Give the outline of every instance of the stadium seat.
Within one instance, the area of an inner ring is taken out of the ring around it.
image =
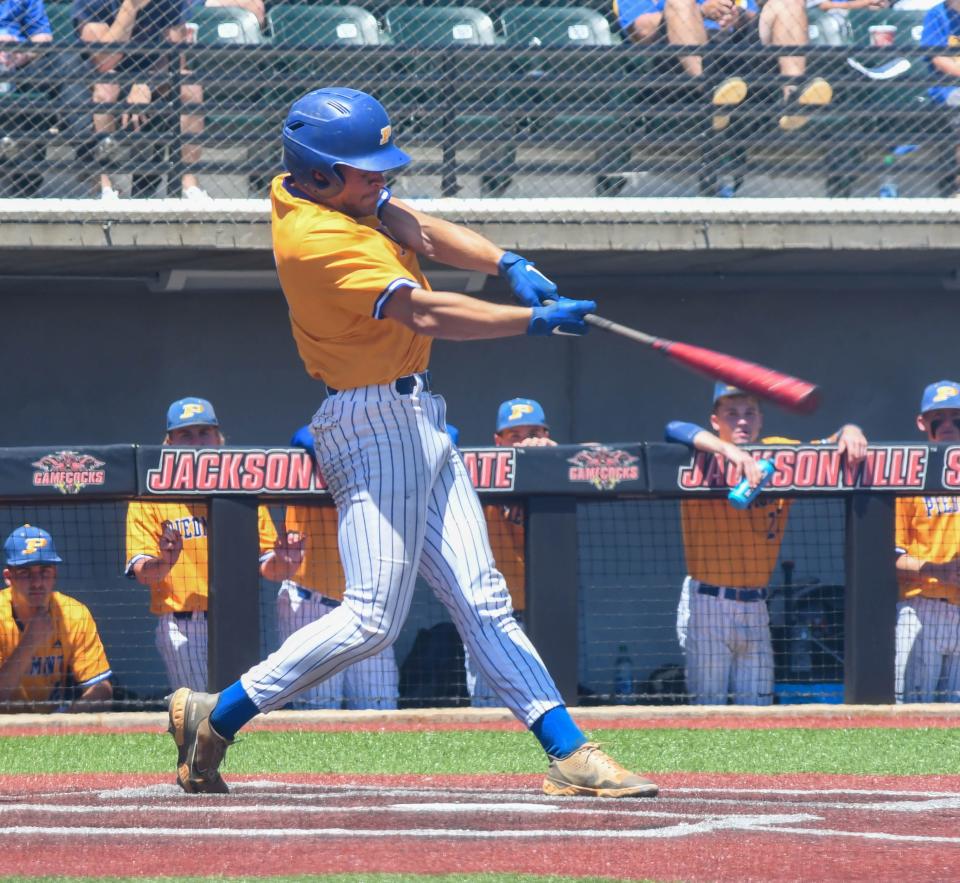
[[[807,10],[808,18],[808,33],[811,46],[847,46],[853,44],[853,36],[848,17],[822,12],[814,7]]]
[[[496,40],[493,22],[489,15],[477,8],[466,6],[422,6],[400,5],[390,7],[386,14],[387,30],[395,43],[405,46],[427,47],[495,45]]]
[[[72,16],[73,5],[69,3],[47,3],[45,7],[55,42],[72,42],[75,38]]]
[[[353,45],[360,46],[379,45],[382,41],[381,29],[375,17],[365,9],[350,5],[317,5],[284,4],[273,7],[268,14],[270,31],[274,45],[287,46],[308,45],[312,46]]]
[[[213,46],[234,45],[255,45],[264,42],[263,35],[256,17],[252,12],[241,8],[197,6],[190,10],[189,23],[197,26],[196,40],[199,45]]]
[[[586,7],[570,6],[528,7],[520,6],[506,9],[499,18],[507,42],[512,45],[541,46],[608,46],[620,41],[614,38],[607,20],[599,13]]]

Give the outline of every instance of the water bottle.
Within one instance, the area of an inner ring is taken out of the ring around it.
[[[747,479],[743,478],[728,494],[728,499],[733,506],[738,509],[746,509],[761,491],[770,481],[775,472],[775,467],[771,459],[762,459],[757,462],[761,472],[761,478],[756,487],[751,488]]]
[[[618,654],[614,663],[614,698],[618,704],[631,704],[634,700],[634,679],[632,662],[626,643],[621,643],[618,648]]]
[[[910,153],[917,149],[919,145],[911,144],[895,146],[890,153],[885,155],[882,162],[883,168],[882,180],[879,192],[880,198],[897,198],[899,194],[899,188],[893,172],[893,167],[897,159]]]
[[[808,679],[812,676],[813,664],[812,651],[813,647],[810,628],[808,623],[802,621],[794,639],[791,655],[791,674],[799,679]]]
[[[883,164],[884,171],[881,185],[879,189],[879,196],[882,198],[896,198],[899,194],[898,186],[895,178],[892,173],[895,157],[893,154],[884,155]]]
[[[10,74],[15,68],[10,55],[3,51],[0,55],[0,78]],[[14,82],[4,79],[0,79],[0,96],[13,92],[14,88]]]

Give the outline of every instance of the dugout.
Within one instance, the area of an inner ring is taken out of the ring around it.
[[[809,378],[824,387],[824,405],[814,418],[767,410],[767,430],[804,439],[826,434],[848,419],[861,424],[871,439],[912,439],[920,389],[929,381],[957,374],[950,316],[960,277],[955,208],[946,201],[743,200],[734,204],[623,199],[603,200],[426,201],[423,207],[467,223],[532,258],[568,293],[596,297],[604,315],[648,331],[724,350]],[[7,376],[25,380],[8,388],[12,417],[5,422],[3,446],[60,447],[160,442],[164,407],[181,395],[200,394],[214,401],[231,445],[283,446],[316,407],[320,395],[297,362],[272,268],[265,204],[231,200],[185,213],[179,204],[124,204],[108,209],[88,203],[36,200],[0,205],[0,268],[7,333],[3,354]],[[518,394],[543,402],[555,437],[564,442],[601,441],[617,445],[658,440],[668,419],[705,420],[709,405],[709,384],[624,341],[594,333],[586,340],[436,344],[432,367],[465,446],[488,445],[497,403]],[[81,580],[104,582],[121,610],[144,605],[134,586],[119,576],[122,540],[97,552],[111,561],[109,570],[85,558]],[[500,281],[443,269],[431,275],[436,286],[506,298]],[[822,585],[850,585],[842,549],[835,547],[828,562],[796,577],[816,577]],[[569,533],[569,502],[549,494],[538,517]],[[886,536],[871,496],[856,529]],[[665,576],[657,607],[663,625],[675,603],[676,585]],[[609,532],[631,520],[610,518],[606,502],[596,504],[596,530]],[[852,504],[845,499],[820,518],[847,525]],[[615,587],[596,581],[608,611],[624,607]],[[666,625],[662,664],[677,664],[678,656]],[[562,560],[543,546],[544,566],[562,575]],[[120,519],[119,503],[102,503],[101,521]],[[550,662],[569,685],[571,668],[559,655]],[[429,625],[437,611],[428,604],[421,621]],[[786,539],[784,557],[803,543]],[[635,661],[638,680],[652,672]],[[628,514],[638,500],[617,501]],[[148,628],[136,638],[149,646]]]

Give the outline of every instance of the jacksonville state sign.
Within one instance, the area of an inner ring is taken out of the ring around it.
[[[834,447],[805,445],[787,448],[772,446],[749,450],[756,459],[766,456],[773,460],[776,471],[768,487],[785,491],[820,491],[844,489],[864,489],[897,491],[910,490],[923,491],[926,481],[929,451],[925,445],[890,445],[870,446],[865,461],[852,468]],[[732,465],[710,454],[698,453],[690,464],[678,468],[677,487],[690,491],[703,491],[727,488],[735,484]],[[948,449],[944,462],[944,484],[949,487],[960,487],[960,448]],[[955,485],[947,484],[948,462],[952,463]]]
[[[146,477],[147,491],[151,494],[219,493],[246,494],[312,492],[323,490],[324,485],[321,477],[315,468],[312,456],[306,450],[220,449],[172,449],[162,451],[157,467],[149,470]]]
[[[299,449],[171,449],[161,451],[159,463],[146,474],[146,489],[149,494],[165,495],[224,493],[235,494],[284,494],[325,492],[325,484],[309,452]],[[516,470],[516,454],[512,447],[462,451],[463,462],[474,486],[477,490],[510,491],[514,489]]]

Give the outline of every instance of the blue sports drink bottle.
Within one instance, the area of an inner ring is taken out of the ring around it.
[[[743,479],[728,493],[728,499],[735,508],[746,509],[761,491],[770,481],[776,470],[771,459],[762,459],[757,462],[763,476],[755,488],[751,488],[747,479]]]

